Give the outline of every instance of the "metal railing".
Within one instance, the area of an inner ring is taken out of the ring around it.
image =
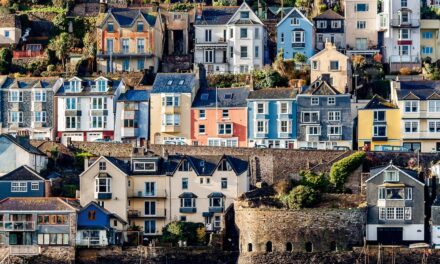
[[[24,51],[13,51],[13,57],[14,59],[25,58],[32,58],[41,57],[45,57],[45,55],[44,50],[39,51],[35,51],[28,50]]]
[[[11,231],[31,231],[35,230],[35,222],[33,221],[3,221],[0,226],[0,230]]]
[[[406,21],[402,21],[401,19],[391,19],[390,21],[390,25],[393,27],[419,27],[420,25],[420,21],[417,19],[410,19]]]
[[[41,247],[37,245],[11,245],[10,247],[9,245],[10,251],[10,255],[20,255],[18,256],[27,255],[39,255],[41,252]]]

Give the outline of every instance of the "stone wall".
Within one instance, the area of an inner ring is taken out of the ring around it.
[[[75,263],[75,248],[70,246],[41,246],[41,254],[36,256],[22,256],[18,257],[14,256],[10,256],[7,263],[21,264],[30,263],[49,264],[53,264],[55,263],[60,264]]]
[[[130,157],[132,153],[132,144],[112,143],[89,142],[72,142],[73,147],[79,150],[85,151],[97,156],[104,155],[104,156],[121,157]]]
[[[294,210],[267,208],[247,208],[245,202],[237,202],[234,203],[235,211],[235,223],[239,233],[239,239],[240,253],[248,252],[251,246],[253,252],[266,252],[268,242],[272,244],[271,251],[278,252],[286,252],[287,248],[287,243],[291,243],[292,248],[291,252],[306,252],[308,247],[313,252],[325,252],[339,250],[350,250],[355,246],[363,245],[364,233],[364,226],[366,223],[366,211],[362,208],[349,209],[317,208]]]

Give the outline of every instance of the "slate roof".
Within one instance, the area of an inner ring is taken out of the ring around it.
[[[412,178],[417,181],[423,184],[425,183],[418,178],[418,172],[414,170],[402,168],[392,164],[388,164],[388,165],[379,166],[371,168],[370,170],[370,174],[371,176],[367,181],[373,178],[377,174],[381,172],[382,170],[386,169],[391,166],[400,170],[407,174]]]
[[[144,90],[129,90],[124,93],[121,94],[118,100],[119,101],[134,102],[149,101],[150,97],[150,91]]]
[[[327,10],[321,14],[313,18],[313,20],[321,19],[338,20],[344,20],[344,17],[334,11],[330,9]]]
[[[14,170],[0,177],[0,181],[42,181],[46,180],[37,173],[37,172],[25,165],[21,166]]]
[[[238,157],[226,155],[200,155],[196,156],[178,155],[170,155],[167,161],[164,162],[167,171],[167,175],[173,175],[178,168],[182,161],[186,159],[190,164],[193,169],[198,176],[212,176],[218,166],[224,157],[228,161],[237,176],[241,174],[247,170],[248,166],[248,162],[245,160]]]
[[[326,81],[318,79],[310,85],[307,89],[302,92],[302,94],[315,95],[335,95],[342,94]]]
[[[128,223],[121,218],[121,217],[116,214],[109,211],[103,207],[102,207],[97,203],[94,201],[92,201],[90,202],[82,208],[81,209],[80,211],[86,210],[89,207],[93,205],[94,206],[99,209],[105,214],[111,217],[115,218],[122,223],[126,224]]]
[[[45,155],[45,154],[35,147],[33,146],[29,143],[29,139],[24,137],[13,137],[12,135],[6,134],[1,134],[0,137],[4,137],[11,141],[12,142],[26,151],[33,154],[40,155]]]
[[[431,205],[436,206],[440,206],[440,194],[438,195],[437,196],[433,202],[433,204]]]
[[[76,209],[64,201],[60,198],[56,197],[9,197],[11,198],[6,198],[0,201],[0,211],[59,211],[74,212]]]
[[[415,99],[425,100],[432,97],[438,97],[433,99],[438,99],[440,94],[440,81],[409,81],[407,82],[400,82],[400,89],[397,90],[397,95],[398,99],[403,99],[401,100],[410,99],[412,100]]]
[[[192,93],[193,89],[195,89],[196,83],[196,79],[195,74],[189,73],[158,73],[153,84],[152,88],[151,93]]]
[[[367,104],[363,109],[397,109],[398,107],[394,104],[390,102],[378,95],[375,95]]]
[[[248,96],[250,91],[245,86],[240,88],[220,88],[216,89],[214,88],[200,89],[197,94],[193,102],[192,107],[205,107],[212,108],[216,107],[216,100],[217,102],[217,107],[246,107],[247,103],[246,100]]]
[[[209,6],[211,7],[203,7],[202,13],[202,17],[200,18],[196,17],[195,25],[223,25],[227,23],[233,16],[239,8],[238,6],[229,6],[213,7]]]
[[[64,80],[64,81],[63,85],[59,88],[56,94],[56,96],[80,96],[101,95],[114,95],[118,86],[119,86],[122,81],[123,80],[117,79],[119,80],[108,79],[108,90],[105,92],[98,92],[92,91],[92,85],[96,85],[96,78],[79,78],[81,79],[81,83],[82,89],[80,92],[66,92],[64,87],[69,85],[69,80]]]
[[[52,89],[57,80],[56,78],[16,78],[12,78],[8,77],[1,83],[0,88],[3,89],[30,89],[35,88]]]
[[[294,8],[292,7],[284,7],[284,8],[277,6],[269,6],[267,10],[268,11],[272,13],[274,15],[279,15],[280,13],[280,12],[284,11],[285,16],[286,15]]]
[[[251,91],[247,99],[293,99],[296,97],[297,93],[298,92],[294,89],[290,88],[268,88],[264,89],[261,89],[253,91]]]
[[[114,15],[113,16],[121,27],[132,27],[135,21],[138,16],[142,16],[145,18],[149,25],[153,27],[155,25],[157,17],[157,13],[153,12],[147,12],[150,10],[144,9],[133,9],[119,8],[109,9],[108,14]],[[103,24],[101,24],[102,28]]]
[[[118,159],[113,157],[105,156],[106,159],[122,171],[127,174],[130,174],[130,166],[129,162],[123,161],[125,160]]]
[[[1,14],[0,17],[0,28],[4,28],[11,27],[21,28],[21,25],[19,17],[14,14]]]

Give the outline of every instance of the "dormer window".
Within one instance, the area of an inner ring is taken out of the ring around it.
[[[167,83],[168,87],[169,86],[173,84],[173,80],[168,80]]]
[[[399,175],[397,171],[385,171],[384,174],[384,182],[399,182]]]
[[[136,172],[152,172],[156,171],[156,166],[155,162],[134,161],[136,162],[133,163],[133,170]]]
[[[241,12],[240,13],[240,19],[249,19],[250,15],[249,16],[249,11],[243,11]]]
[[[178,84],[181,85],[185,84],[184,83],[184,80],[180,80]]]
[[[95,179],[95,191],[97,194],[104,193],[111,193],[111,178],[107,177],[103,178],[99,177]]]
[[[70,84],[69,87],[70,85],[69,89],[70,87],[70,92],[80,92],[81,88],[81,82],[77,80],[72,80],[71,82],[70,80]]]
[[[144,26],[143,22],[137,22],[137,32],[142,32],[144,30]]]
[[[114,32],[114,24],[111,22],[110,21],[107,25],[107,31],[110,32]]]
[[[181,171],[192,171],[192,168],[189,162],[187,161],[189,160],[183,160],[178,170]]]
[[[96,87],[98,92],[103,92],[107,91],[107,81],[105,80],[98,80],[97,83],[97,87]]]
[[[223,159],[220,163],[218,169],[220,171],[232,171],[232,168],[228,161],[225,159]]]

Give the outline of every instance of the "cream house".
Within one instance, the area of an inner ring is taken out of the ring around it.
[[[0,17],[0,47],[8,47],[11,45],[16,46],[19,42],[22,34],[21,25],[19,17],[14,14],[2,14]]]
[[[330,42],[326,42],[325,45],[325,49],[324,49],[310,58],[311,64],[311,82],[321,79],[329,80],[329,84],[341,93],[344,94],[352,90],[352,77],[351,62],[349,57],[338,51],[335,45]]]
[[[436,19],[422,19],[421,22],[421,40],[420,38],[421,44],[421,55],[423,59],[428,57],[432,59],[432,63],[440,59],[440,20]]]

